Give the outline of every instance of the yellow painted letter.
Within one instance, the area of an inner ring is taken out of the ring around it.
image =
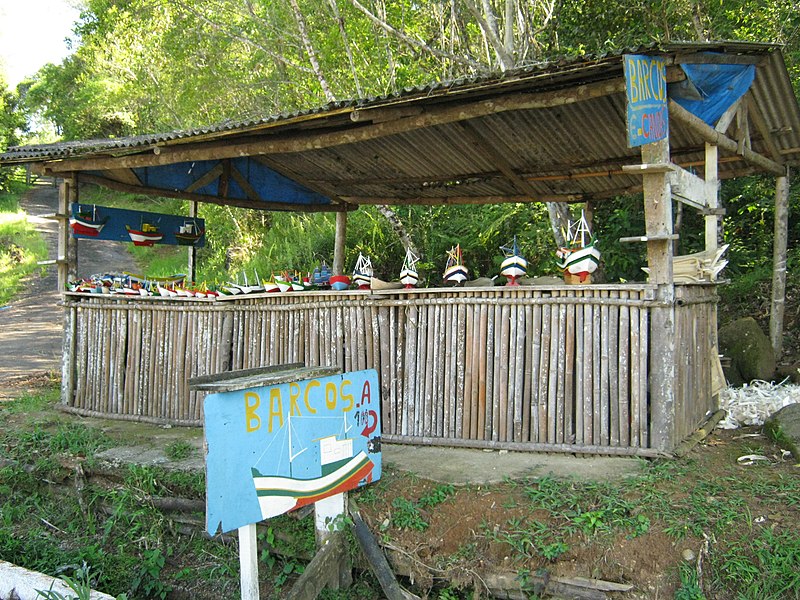
[[[321,384],[316,380],[311,380],[306,386],[304,398],[304,403],[306,408],[310,414],[316,414],[317,411],[311,407],[309,400],[309,395],[312,387],[320,387]]]
[[[340,393],[342,400],[349,402],[342,410],[343,412],[347,412],[353,409],[354,405],[354,396],[351,394],[345,393],[345,385],[349,385],[352,383],[348,380],[342,380],[340,389]]]
[[[325,392],[325,399],[326,405],[329,410],[333,410],[336,408],[337,398],[337,391],[336,384],[332,382],[326,383]]]
[[[293,382],[289,384],[290,400],[290,412],[291,416],[302,416],[298,406],[297,401],[300,396],[300,387],[298,383]]]
[[[245,406],[246,428],[246,432],[252,432],[258,430],[261,424],[261,420],[255,411],[260,405],[260,397],[256,394],[252,392],[245,392],[244,396]]]
[[[273,430],[273,421],[274,417],[277,417],[279,422],[279,427],[283,427],[283,422],[282,399],[280,393],[280,388],[275,387],[270,390],[269,426],[267,430],[271,433]]]

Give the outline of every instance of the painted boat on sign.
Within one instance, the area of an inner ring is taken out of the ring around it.
[[[126,229],[135,246],[152,246],[163,239],[163,233],[160,232],[157,227],[149,223],[143,222],[140,229],[136,230],[127,225],[126,224]]]
[[[313,440],[318,443],[319,453],[320,474],[315,477],[302,477],[294,473],[293,464],[298,457],[310,449],[307,447],[295,447],[293,443],[292,417],[288,416],[284,434],[288,450],[289,464],[289,472],[282,475],[263,475],[255,465],[251,470],[255,488],[263,519],[267,519],[315,502],[331,495],[354,489],[364,480],[370,481],[375,464],[364,451],[353,454],[353,439],[344,437],[347,433],[346,417],[340,435],[331,435]]]
[[[175,235],[176,240],[179,245],[189,246],[193,246],[201,239],[204,234],[204,229],[200,228],[195,220],[186,220],[179,228]]]
[[[75,234],[85,235],[93,237],[98,236],[110,217],[99,219],[97,213],[96,206],[93,206],[91,211],[83,209],[79,206],[76,215],[70,218],[69,223],[71,228]]]

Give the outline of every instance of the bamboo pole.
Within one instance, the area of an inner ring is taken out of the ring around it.
[[[785,306],[785,291],[786,287],[789,201],[789,177],[787,168],[787,175],[776,178],[774,230],[772,294],[770,316],[770,338],[775,359],[781,360],[783,346],[783,329]]]

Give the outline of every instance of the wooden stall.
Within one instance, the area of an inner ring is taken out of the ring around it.
[[[8,149],[0,164],[32,164],[39,173],[62,178],[58,264],[62,289],[76,265],[67,220],[82,184],[193,201],[226,205],[258,210],[337,212],[334,272],[344,272],[346,213],[365,205],[436,205],[531,202],[596,204],[623,194],[642,194],[646,227],[619,240],[600,240],[605,254],[621,242],[647,245],[648,283],[432,289],[405,291],[287,293],[210,301],[181,301],[64,293],[65,324],[62,405],[76,413],[199,426],[203,399],[186,385],[189,377],[291,362],[351,369],[373,367],[380,372],[386,441],[529,450],[648,455],[668,453],[715,407],[716,281],[713,274],[675,283],[673,205],[678,202],[704,215],[706,251],[717,249],[723,210],[718,195],[719,180],[761,172],[777,177],[778,240],[785,225],[789,166],[800,164],[800,112],[779,47],[768,44],[723,42],[640,48],[625,54],[580,57],[483,78],[438,84],[383,97],[335,103],[319,109],[191,131]],[[738,91],[712,116],[694,104],[705,73],[721,63],[736,74]],[[651,95],[657,106],[644,109],[635,128],[629,113],[636,95]],[[775,313],[780,317],[783,266],[776,270]],[[786,249],[776,245],[776,265]]]
[[[659,442],[648,391],[652,310],[658,303],[653,285],[619,285],[507,287],[372,292],[316,292],[257,296],[219,301],[174,302],[68,293],[64,304],[68,319],[63,383],[67,409],[83,414],[190,425],[201,425],[202,392],[189,391],[188,378],[231,370],[298,362],[311,366],[334,366],[346,371],[376,368],[381,386],[384,439],[391,441],[507,449],[651,455],[658,452]],[[676,436],[684,437],[712,407],[710,357],[715,336],[715,286],[679,286],[676,322],[680,340],[674,412]]]

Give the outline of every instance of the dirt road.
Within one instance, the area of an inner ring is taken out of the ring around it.
[[[60,371],[62,347],[62,313],[59,307],[60,295],[57,289],[57,272],[55,266],[48,266],[44,272],[37,271],[27,279],[25,290],[8,305],[0,308],[0,398],[4,395],[4,389],[18,381]],[[39,182],[20,200],[21,207],[28,215],[28,219],[47,241],[50,256],[55,258],[57,250],[57,221],[45,219],[41,215],[56,213],[58,205],[58,191],[49,180]],[[81,241],[79,247],[79,275],[84,276],[99,272],[133,270],[133,260],[125,245],[112,242]]]

